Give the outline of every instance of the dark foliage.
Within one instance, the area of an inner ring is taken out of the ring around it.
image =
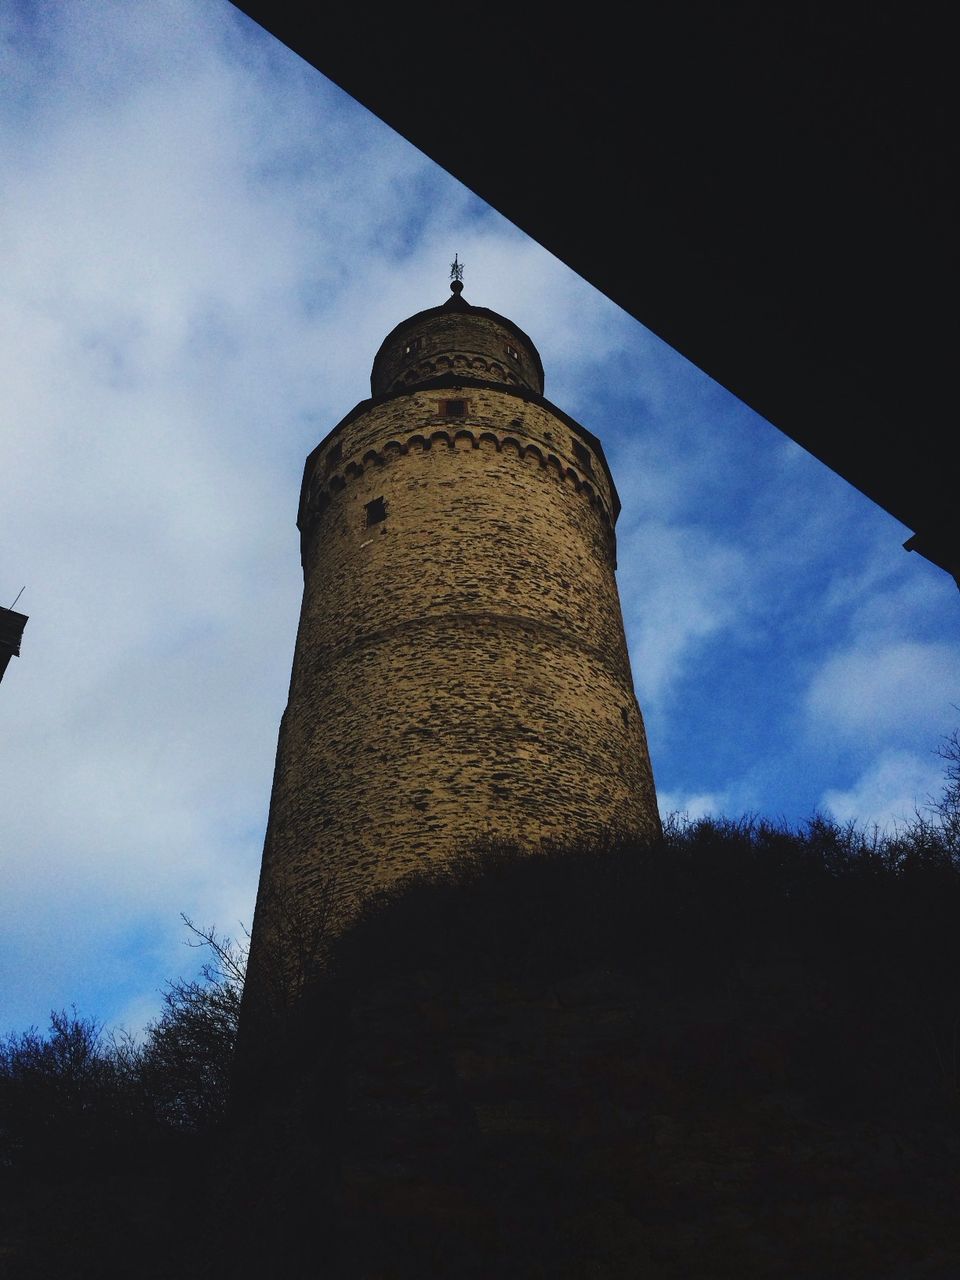
[[[196,982],[169,982],[160,1019],[149,1027],[141,1044],[123,1036],[105,1036],[102,1026],[73,1012],[53,1012],[46,1035],[35,1028],[0,1041],[0,1272],[11,1277],[40,1277],[201,1276],[214,1274],[206,1243],[210,1233],[210,1162],[226,1107],[243,975],[244,951],[212,930],[199,930],[185,921],[212,957]]]
[[[135,1125],[137,1050],[126,1042],[105,1041],[101,1026],[73,1012],[52,1012],[49,1031],[44,1037],[35,1029],[8,1037],[0,1046],[0,1166],[56,1178],[70,1178],[79,1169],[122,1141]]]
[[[137,1275],[412,1276],[928,1276],[960,1259],[955,1207],[960,1107],[960,874],[957,749],[940,812],[889,838],[815,819],[800,832],[757,819],[671,823],[655,846],[616,839],[531,853],[491,844],[377,894],[342,938],[302,938],[304,955],[324,957],[323,972],[276,1012],[266,1051],[253,1056],[231,1108],[228,1097],[243,977],[243,951],[211,930],[194,932],[213,957],[198,983],[171,982],[161,1016],[140,1046],[112,1039],[76,1015],[56,1014],[49,1032],[10,1036],[0,1050],[0,1170],[9,1210],[5,1238],[10,1277],[128,1275],[134,1249]]]
[[[708,988],[722,987],[746,963],[798,957],[842,976],[866,966],[890,980],[909,978],[923,986],[938,982],[942,967],[960,959],[960,939],[955,928],[960,897],[960,850],[934,825],[920,821],[900,836],[882,838],[817,819],[798,832],[759,820],[669,822],[662,842],[652,846],[614,839],[587,848],[553,847],[535,855],[497,845],[476,848],[440,871],[411,878],[371,899],[363,914],[337,948],[336,970],[342,982],[370,982],[376,973],[441,969],[451,982],[526,973],[556,980],[586,965],[609,965],[631,972],[654,963],[668,964],[673,975]]]
[[[245,951],[227,938],[220,938],[214,929],[200,930],[187,918],[183,919],[199,941],[192,945],[205,946],[213,958],[202,967],[201,980],[187,981],[180,979],[169,982],[163,994],[163,1009],[159,1020],[148,1028],[145,1045],[137,1062],[137,1078],[142,1102],[161,1125],[201,1132],[222,1119],[226,1113],[245,972]]]

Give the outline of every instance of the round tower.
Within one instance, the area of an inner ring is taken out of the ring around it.
[[[545,839],[573,839],[609,829],[654,836],[660,829],[644,727],[633,686],[614,571],[618,498],[600,443],[592,434],[544,398],[543,366],[533,342],[511,320],[465,301],[457,279],[447,303],[407,318],[386,337],[372,364],[372,397],[359,403],[312,452],[306,462],[298,517],[305,585],[288,705],[282,718],[250,963],[254,970],[278,900],[297,903],[299,919],[307,918],[333,878],[342,902],[448,856],[478,837],[492,836],[535,846]]]

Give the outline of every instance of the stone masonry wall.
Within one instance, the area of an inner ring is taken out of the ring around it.
[[[375,396],[451,371],[501,384],[524,385],[541,395],[544,389],[543,372],[539,357],[529,339],[520,331],[487,313],[462,304],[464,309],[439,309],[424,317],[414,317],[415,323],[401,326],[385,340],[374,362],[370,385]]]
[[[288,707],[283,719],[258,906],[259,931],[270,885],[305,903],[333,872],[347,896],[398,877],[484,834],[529,842],[586,835],[607,826],[654,833],[659,822],[642,718],[634,695],[614,573],[611,495],[603,466],[588,455],[562,418],[499,387],[422,389],[373,405],[337,431],[315,457],[302,512],[305,589]],[[443,416],[444,401],[465,399],[467,412],[452,422]]]

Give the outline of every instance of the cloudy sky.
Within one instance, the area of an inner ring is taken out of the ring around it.
[[[369,364],[384,334],[406,315],[444,301],[454,251],[466,262],[466,298],[512,317],[540,346],[550,398],[602,438],[622,497],[619,577],[639,699],[645,713],[662,809],[804,820],[818,811],[871,824],[907,817],[941,786],[936,746],[960,720],[960,598],[950,578],[900,547],[909,532],[689,364],[222,0],[9,0],[0,10],[0,363],[0,600],[30,614],[22,651],[0,684],[0,1031],[45,1022],[50,1008],[68,1006],[136,1029],[157,1011],[163,978],[194,970],[179,912],[235,933],[252,912],[279,719],[284,706],[301,590],[295,511],[304,456],[369,389]]]

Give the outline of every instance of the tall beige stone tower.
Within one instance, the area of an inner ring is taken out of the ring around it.
[[[654,835],[660,828],[642,716],[635,698],[614,571],[618,498],[599,439],[545,399],[542,361],[530,338],[508,319],[464,300],[459,279],[445,304],[413,315],[389,333],[373,361],[371,398],[360,402],[307,458],[298,514],[305,585],[289,698],[282,722],[252,942],[251,977],[270,934],[275,900],[295,901],[308,911],[332,873],[345,899],[439,861],[478,836],[505,837],[534,847],[545,838],[573,839],[605,828]]]

